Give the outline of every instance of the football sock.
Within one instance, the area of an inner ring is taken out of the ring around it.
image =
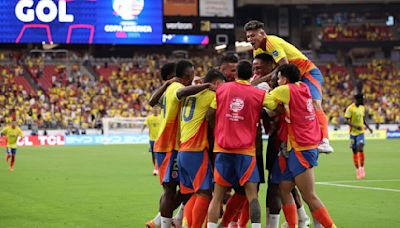
[[[207,224],[207,228],[217,228],[218,227],[217,223],[208,222]]]
[[[246,227],[247,224],[250,216],[249,213],[249,203],[247,199],[244,203],[242,208],[240,212],[239,225],[241,227]]]
[[[298,216],[298,219],[302,221],[306,220],[308,217],[304,208],[304,206],[303,206],[297,209]]]
[[[171,228],[172,220],[172,218],[161,217],[161,228]]]
[[[327,138],[329,137],[328,132],[328,121],[326,116],[323,110],[316,110],[316,115],[322,131],[323,137],[323,138]]]
[[[159,226],[161,225],[161,216],[160,211],[152,221],[154,225]]]
[[[184,212],[183,225],[188,226],[186,227],[191,227],[192,225],[192,218],[193,208],[195,204],[197,197],[194,193],[190,198],[188,202],[185,205]]]
[[[318,220],[318,221],[322,226],[326,228],[330,228],[335,227],[334,223],[325,207],[322,207],[318,209],[313,211],[312,214],[314,218]]]
[[[206,196],[201,196],[197,195],[193,209],[192,214],[192,228],[201,228],[204,222],[207,215],[208,211],[209,204],[211,200],[211,198]]]
[[[12,155],[11,159],[10,168],[13,168],[15,161],[15,155]]]
[[[359,168],[358,153],[353,153],[353,161],[356,168],[357,170]]]
[[[247,201],[247,199],[245,195],[243,195],[235,193],[228,201],[226,205],[226,209],[224,214],[223,217],[222,222],[223,226],[227,227],[232,220],[240,211],[245,201]]]
[[[267,222],[267,224],[266,228],[279,228],[280,214],[269,214]]]
[[[364,155],[363,151],[361,151],[357,154],[359,154],[360,164],[362,168],[364,165]]]
[[[287,222],[289,227],[290,228],[296,228],[298,220],[297,217],[297,209],[295,204],[294,203],[292,204],[282,204],[282,208]]]

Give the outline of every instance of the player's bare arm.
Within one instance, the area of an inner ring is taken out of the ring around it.
[[[178,77],[174,77],[168,80],[159,88],[154,92],[149,100],[149,105],[153,107],[158,104],[159,101],[162,96],[168,87],[168,86],[174,82],[180,82],[181,79],[177,78]]]
[[[182,99],[184,97],[190,96],[198,93],[206,89],[215,89],[215,87],[213,84],[209,83],[204,83],[204,84],[188,86],[184,88],[178,90],[176,94],[178,99]]]

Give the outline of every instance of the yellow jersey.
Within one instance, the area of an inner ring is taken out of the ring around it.
[[[282,58],[286,57],[290,63],[295,64],[299,69],[302,76],[307,72],[315,68],[315,65],[300,51],[293,45],[281,38],[273,35],[266,35],[266,44],[265,49],[259,48],[253,51],[253,57],[259,54],[264,53],[271,55],[277,64]]]
[[[208,90],[203,90],[203,91],[191,96],[185,98],[184,102],[182,106],[180,122],[180,151],[184,152],[186,151],[197,152],[201,152],[208,147],[208,123],[205,118],[207,111],[215,97],[215,92]]]
[[[165,90],[161,105],[162,109],[161,112],[160,125],[157,137],[155,141],[154,152],[170,152],[173,150],[179,150],[179,115],[182,103],[178,98],[176,94],[178,90],[185,87],[182,83],[174,82]]]
[[[13,128],[9,126],[10,127],[6,127],[0,132],[5,135],[7,139],[7,148],[11,148],[13,149],[17,148],[17,142],[18,136],[22,138],[23,136],[23,134],[20,128],[18,127],[17,126],[14,130]]]
[[[354,126],[360,127],[363,129],[359,130],[355,129],[354,127],[350,127],[350,134],[354,136],[356,136],[365,132],[364,125],[365,108],[363,105],[359,105],[358,108],[354,103],[347,107],[345,114],[345,118],[346,118],[350,119],[350,123]]]
[[[279,104],[283,104],[285,108],[286,115],[290,117],[290,110],[289,106],[290,98],[290,89],[288,85],[282,85],[277,87],[271,91],[267,94],[266,95],[264,99],[264,106],[269,109],[272,110],[276,109]],[[301,146],[296,143],[293,131],[290,125],[288,125],[288,137],[287,148],[289,152],[292,148],[294,148],[299,151],[307,150],[316,148],[319,145]],[[299,82],[295,83],[298,84]]]
[[[148,116],[147,117],[145,120],[145,125],[147,125],[149,129],[149,137],[150,141],[154,141],[157,137],[158,136],[158,132],[160,124],[160,119],[161,119],[160,115],[155,116],[155,115],[152,114]]]

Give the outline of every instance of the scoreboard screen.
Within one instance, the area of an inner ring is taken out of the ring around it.
[[[162,0],[18,0],[0,1],[0,43],[49,43],[94,44],[161,44],[163,27],[162,16]]]

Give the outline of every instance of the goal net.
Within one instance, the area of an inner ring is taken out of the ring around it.
[[[145,121],[145,117],[129,118],[122,118],[118,117],[116,118],[104,118],[102,119],[104,135],[123,134],[125,134],[140,133]]]

